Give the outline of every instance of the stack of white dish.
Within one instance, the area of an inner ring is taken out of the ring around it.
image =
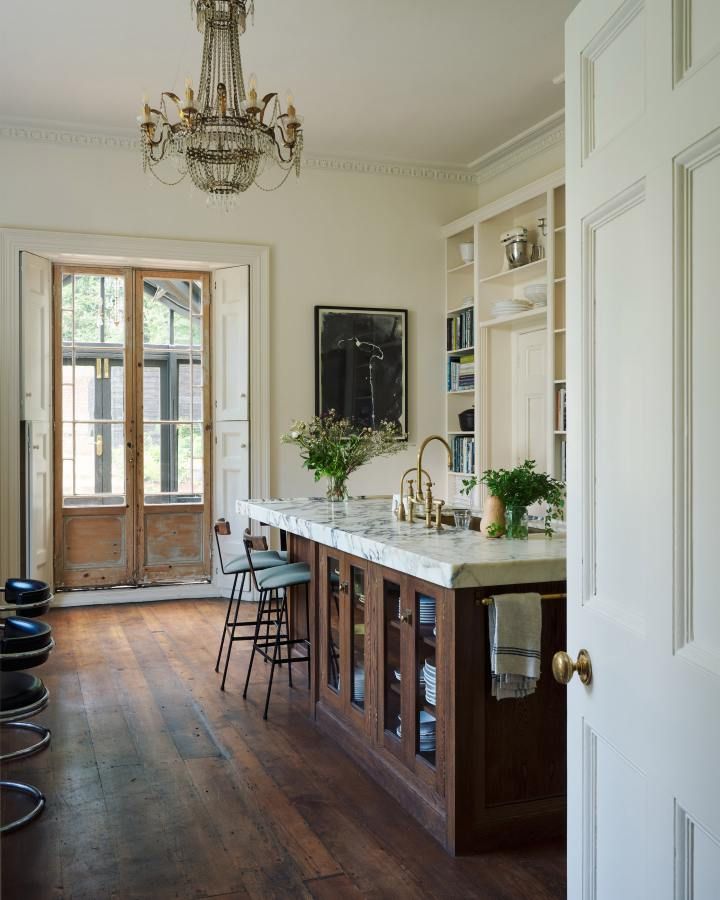
[[[420,625],[435,625],[436,619],[436,603],[435,598],[423,595],[420,595],[418,599],[419,603],[419,621]]]
[[[422,676],[425,682],[425,697],[428,704],[436,706],[436,668],[432,661],[428,658],[425,662],[422,672]]]
[[[353,701],[359,704],[364,704],[365,688],[365,672],[364,668],[355,668],[354,672],[353,689]]]
[[[491,312],[492,317],[502,317],[526,311],[532,308],[532,303],[530,300],[518,298],[510,298],[497,301],[492,305]]]
[[[419,749],[421,753],[425,753],[434,752],[436,748],[436,718],[422,709],[419,713]]]
[[[547,286],[545,283],[529,284],[524,289],[525,298],[532,303],[536,307],[545,307],[547,304]]]
[[[421,753],[428,753],[436,751],[436,718],[422,709],[419,713],[418,723],[419,731],[418,739],[419,741],[419,749]],[[399,714],[398,719],[399,723],[396,729],[396,734],[400,739],[402,736],[402,724],[401,717]]]

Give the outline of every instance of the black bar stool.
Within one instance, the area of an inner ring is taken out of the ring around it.
[[[308,662],[308,685],[310,680],[309,582],[312,577],[308,563],[291,563],[277,569],[256,572],[251,542],[246,538],[245,543],[252,582],[260,596],[258,612],[252,649],[243,694],[246,699],[255,655],[257,653],[271,665],[263,717],[267,720],[275,667],[287,662],[289,685],[292,689],[292,662]],[[306,638],[291,638],[289,634],[287,595],[288,588],[305,585],[306,595]],[[307,649],[307,655],[293,657],[292,647],[303,643]],[[266,623],[266,632],[263,638],[259,637],[262,623]],[[287,648],[287,656],[282,657],[282,648]],[[274,628],[274,635],[269,634],[270,627]]]
[[[226,575],[235,575],[228,605],[215,667],[218,673],[226,634],[230,630],[229,643],[221,687],[224,691],[233,640],[252,640],[252,635],[236,635],[236,628],[241,627],[255,627],[256,619],[238,620],[239,611],[246,580],[249,570],[249,565],[246,553],[225,562],[222,553],[220,537],[231,535],[230,523],[221,518],[213,525],[221,570]],[[287,552],[268,550],[265,536],[251,536],[246,528],[245,537],[252,537],[254,544],[253,557],[257,569],[262,570],[273,567],[287,564]],[[235,606],[234,616],[231,622],[232,607],[239,576],[242,576]]]
[[[41,679],[21,670],[42,665],[47,659],[54,646],[51,625],[32,618],[8,617],[0,623],[0,724],[3,729],[9,728],[37,734],[39,738],[36,742],[17,751],[0,755],[1,761],[11,761],[27,757],[47,747],[51,737],[49,729],[20,720],[36,715],[48,706],[49,692]],[[45,797],[39,789],[23,782],[3,780],[0,784],[1,791],[9,791],[29,797],[33,805],[27,813],[0,827],[0,833],[7,833],[16,830],[39,816],[45,805]],[[40,603],[34,610],[42,608]]]

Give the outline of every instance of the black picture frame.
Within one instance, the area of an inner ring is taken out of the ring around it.
[[[315,309],[315,413],[321,415],[334,408],[337,415],[349,419],[359,426],[377,428],[382,420],[390,421],[397,425],[404,441],[409,434],[408,404],[408,309],[317,305]]]

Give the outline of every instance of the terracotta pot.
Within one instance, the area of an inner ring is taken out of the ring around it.
[[[481,533],[486,537],[501,537],[505,532],[505,506],[503,502],[500,498],[491,495],[487,497],[484,506],[480,529]]]

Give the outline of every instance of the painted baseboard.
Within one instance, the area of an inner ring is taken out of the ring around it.
[[[168,585],[134,588],[119,588],[55,592],[53,605],[59,608],[98,605],[106,605],[186,599],[229,598],[230,591],[211,584],[189,584],[185,585]],[[251,594],[247,594],[245,599],[252,600]]]

